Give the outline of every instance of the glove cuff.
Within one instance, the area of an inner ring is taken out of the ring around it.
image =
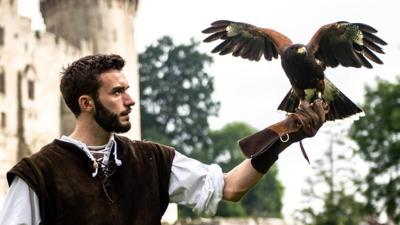
[[[283,142],[278,134],[274,130],[267,128],[256,133],[244,138],[239,141],[239,145],[242,151],[247,158],[251,158],[251,163],[254,169],[261,173],[265,174],[275,162],[278,158],[279,153],[289,146],[292,142],[291,137],[285,142]]]

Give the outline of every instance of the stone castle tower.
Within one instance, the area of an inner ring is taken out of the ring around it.
[[[77,48],[81,47],[82,43],[90,43],[93,53],[107,54],[112,53],[121,55],[126,61],[124,72],[131,86],[129,90],[131,95],[135,99],[136,103],[133,121],[134,127],[127,135],[132,138],[136,139],[140,138],[140,124],[139,97],[139,81],[137,63],[137,54],[134,45],[134,29],[133,20],[136,14],[138,4],[138,0],[40,0],[40,9],[46,25],[46,30],[64,39]],[[63,112],[63,121],[62,133],[68,133],[74,128],[69,121],[73,121],[72,115],[64,107]]]

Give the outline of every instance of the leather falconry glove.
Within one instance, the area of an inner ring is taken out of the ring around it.
[[[286,119],[270,126],[265,129],[239,140],[239,145],[242,151],[247,158],[251,158],[251,164],[259,173],[266,173],[273,164],[278,159],[278,155],[286,148],[293,143],[308,137],[313,137],[325,121],[325,114],[328,112],[326,103],[319,99],[317,99],[311,104],[305,101],[301,103],[296,112],[288,115]],[[305,154],[303,147],[303,154]]]

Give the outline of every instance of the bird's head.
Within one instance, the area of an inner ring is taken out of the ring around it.
[[[307,49],[305,45],[301,44],[295,44],[290,46],[283,52],[282,59],[290,60],[291,59],[296,60],[303,59],[307,58]]]
[[[305,45],[301,44],[296,44],[291,46],[292,48],[292,50],[295,54],[300,55],[306,55],[307,53],[307,49]]]

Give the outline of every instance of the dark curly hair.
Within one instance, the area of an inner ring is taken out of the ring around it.
[[[61,72],[62,77],[60,84],[60,90],[66,104],[77,118],[81,112],[78,100],[81,95],[88,95],[95,99],[98,97],[98,90],[101,84],[98,78],[101,73],[111,70],[120,70],[124,67],[125,63],[124,59],[118,55],[101,55],[99,54],[95,55],[90,55],[79,59],[71,64]]]

